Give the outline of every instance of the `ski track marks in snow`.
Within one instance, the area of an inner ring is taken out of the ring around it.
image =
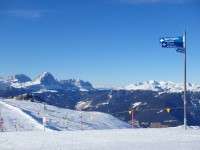
[[[69,130],[80,130],[80,122],[81,118],[80,117],[82,113],[82,126],[83,130],[104,129],[110,129],[127,128],[131,128],[131,125],[116,118],[111,115],[103,113],[97,112],[90,112],[76,111],[57,107],[45,104],[21,100],[9,99],[4,99],[2,103],[7,103],[5,104],[9,106],[12,105],[11,107],[20,111],[20,113],[25,114],[29,116],[29,120],[36,120],[34,121],[41,125],[41,129],[43,128],[42,124],[42,119],[45,115],[47,120],[46,125],[47,128],[58,131]]]
[[[25,132],[6,132],[0,133],[0,150],[12,149],[13,150],[135,150],[199,150],[200,144],[200,130],[195,130],[189,127],[186,131],[181,127],[158,129],[123,129],[101,130],[90,130],[96,128],[100,129],[121,128],[126,126],[127,124],[116,119],[116,118],[106,114],[94,112],[86,113],[63,109],[48,105],[45,112],[47,119],[51,119],[52,126],[62,129],[66,128],[66,125],[63,125],[63,118],[76,121],[71,123],[72,124],[67,127],[77,131],[62,131],[59,132],[50,130],[42,131],[36,126],[38,125],[42,126],[30,116],[31,115],[39,118],[42,116],[37,116],[37,112],[40,111],[41,115],[44,115],[41,110],[43,110],[43,105],[40,103],[34,103],[25,101],[7,100],[3,100],[3,102],[0,101],[0,106],[3,118],[5,118],[7,131],[13,131],[13,122],[21,124],[20,123],[24,122],[23,126],[33,131]],[[89,130],[78,131],[79,129],[79,119],[80,113],[84,113],[85,121],[83,118],[83,124],[84,128]],[[89,121],[90,114],[95,116],[93,122]],[[60,121],[56,116],[60,115]],[[96,116],[98,120],[94,121]],[[24,112],[25,111],[30,115],[24,113]]]
[[[4,131],[12,131],[21,130],[25,131],[38,130],[43,130],[44,127],[33,119],[33,118],[28,115],[18,108],[15,107],[5,103],[1,101],[0,102],[1,116],[2,116],[4,123]]]
[[[177,128],[153,129],[124,129],[102,130],[95,130],[73,131],[61,131],[59,132],[55,131],[47,132],[41,131],[20,132],[19,131],[17,135],[16,132],[6,132],[1,134],[2,141],[8,139],[8,140],[0,144],[0,149],[27,150],[81,150],[199,150],[200,144],[200,130],[188,130],[186,131],[182,128],[175,127]]]

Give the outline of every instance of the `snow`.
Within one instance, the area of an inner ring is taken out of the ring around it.
[[[129,85],[124,87],[123,89],[130,90],[149,90],[156,91],[160,93],[166,92],[171,93],[179,93],[184,91],[184,85],[181,83],[176,83],[169,81],[162,81],[158,82],[152,80],[145,82],[141,83],[131,84]],[[198,85],[187,83],[187,90],[190,91],[200,91],[200,86]]]
[[[15,132],[7,132],[1,133],[0,145],[0,149],[27,150],[51,150],[49,149],[56,150],[116,150],[170,150],[198,150],[200,146],[200,137],[199,130],[185,130],[175,127],[177,128],[155,129],[126,129],[104,130],[99,130],[77,131],[63,131],[59,132],[53,131],[54,132],[46,131]]]
[[[46,92],[57,93],[59,91],[55,90],[50,90],[40,89],[39,91],[33,92],[31,93],[42,93]]]
[[[36,92],[42,90],[76,90],[85,91],[94,90],[93,86],[88,82],[83,81],[79,79],[74,80],[76,79],[63,80],[59,81],[55,79],[53,75],[48,72],[44,72],[43,74],[39,76],[33,81],[31,81],[31,79],[25,75],[21,74],[22,75],[17,75],[4,78],[0,76],[0,89],[3,89],[7,87],[12,87],[20,89],[21,88],[29,90],[33,92]],[[123,87],[105,86],[98,85],[94,85],[94,87],[98,90],[113,90],[111,89],[118,90],[150,90],[159,92],[159,94],[167,92],[170,93],[179,93],[184,91],[184,87],[183,83],[175,83],[171,81],[161,81],[159,82],[152,80],[149,81],[131,84]],[[196,92],[200,92],[200,85],[198,85],[187,83],[187,90],[190,91]]]
[[[54,77],[51,73],[47,72],[45,72],[39,76],[33,81],[28,77],[27,76],[22,74],[13,76],[5,77],[6,78],[0,77],[0,89],[3,89],[9,87],[13,87],[18,89],[22,88],[30,91],[35,92],[42,90],[77,90],[84,91],[93,90],[93,88],[91,84],[89,82],[78,79],[76,81],[75,79],[63,80],[59,81],[56,79]]]
[[[34,102],[25,101],[21,101],[13,99],[2,99],[0,103],[1,116],[4,120],[5,131],[0,133],[0,149],[3,150],[45,150],[106,150],[134,150],[132,149],[141,150],[198,150],[200,146],[200,127],[188,127],[188,130],[184,130],[183,126],[171,128],[145,128],[147,129],[137,128],[131,129],[129,125],[107,114],[96,112],[86,112],[63,109],[48,105]],[[48,129],[43,132],[42,119],[44,115],[48,118],[46,124]],[[80,114],[82,114],[83,130],[80,130]],[[17,125],[17,131],[15,126],[15,125]],[[22,129],[18,127],[23,127]],[[99,129],[101,130],[94,130]]]
[[[5,124],[6,131],[15,131],[13,120],[21,120],[18,123],[25,122],[24,120],[27,120],[27,122],[31,122],[33,118],[37,124],[43,125],[42,120],[44,116],[47,118],[46,127],[50,129],[59,131],[72,130],[80,130],[80,117],[82,114],[82,127],[84,130],[103,129],[110,129],[129,128],[132,126],[131,125],[116,118],[111,115],[105,114],[106,113],[94,112],[89,112],[77,111],[66,109],[60,108],[53,106],[45,104],[21,100],[9,99],[5,99],[0,101],[2,106],[8,106],[6,107],[6,111],[4,107],[0,109],[2,109],[2,113],[3,119],[11,120],[11,124]],[[23,125],[24,129],[29,128],[29,130],[35,130],[35,124],[32,128],[28,127],[31,125],[26,125],[26,123],[24,123]],[[7,119],[7,112],[11,112],[12,118]],[[24,118],[24,116],[29,116],[29,118]]]
[[[78,111],[79,110],[85,109],[91,107],[91,101],[79,101],[75,107]]]
[[[163,112],[163,110],[161,110],[157,112],[158,114]]]
[[[132,108],[138,107],[141,103],[142,102],[137,102],[133,104],[132,103]]]
[[[1,116],[3,116],[4,126],[4,131],[9,131],[24,130],[28,131],[33,130],[43,130],[43,126],[35,121],[35,120],[28,115],[24,113],[18,108],[12,106],[0,101],[0,104]]]

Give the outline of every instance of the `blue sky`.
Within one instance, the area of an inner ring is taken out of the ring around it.
[[[0,76],[5,76],[23,73],[29,76],[33,79],[39,75],[46,71],[50,72],[58,79],[78,78],[89,81],[94,84],[119,86],[151,80],[162,81],[160,80],[179,82],[183,82],[183,54],[177,52],[173,49],[160,48],[159,38],[165,36],[182,36],[184,31],[187,30],[187,81],[196,84],[200,84],[200,44],[200,2],[189,0],[91,0],[9,0],[0,0],[0,51],[1,55],[0,64]]]

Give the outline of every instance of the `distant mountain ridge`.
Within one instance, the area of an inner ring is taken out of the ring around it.
[[[92,84],[87,81],[85,81],[78,79],[60,80],[56,80],[52,74],[48,72],[45,72],[39,76],[33,81],[27,76],[23,74],[16,75],[3,78],[4,77],[0,77],[0,89],[5,89],[3,88],[11,87],[15,88],[20,89],[20,88],[29,90],[33,92],[39,91],[42,90],[81,90],[83,91],[92,90],[94,89],[92,85]]]
[[[84,111],[97,111],[114,114],[116,117],[128,122],[131,120],[131,116],[128,112],[128,110],[135,109],[134,117],[139,123],[141,126],[145,127],[149,126],[153,122],[159,122],[164,125],[173,126],[181,125],[183,122],[183,84],[164,81],[157,82],[152,80],[146,82],[133,84],[120,88],[114,89],[116,88],[93,88],[92,83],[78,79],[59,80],[55,79],[53,75],[48,72],[45,72],[32,81],[28,76],[22,74],[4,78],[0,78],[0,98],[13,98],[23,100],[21,99],[44,103],[58,107]],[[189,125],[200,125],[200,86],[187,83],[187,119]],[[165,108],[173,108],[170,113],[166,112]]]
[[[184,84],[182,83],[175,83],[171,81],[162,81],[158,82],[153,80],[149,80],[151,81],[137,83],[135,84],[131,84],[121,89],[130,90],[148,90],[155,91],[161,93],[179,93],[184,91]],[[187,83],[187,91],[200,92],[200,86],[198,85]]]
[[[161,81],[159,82],[152,80],[144,82],[136,83],[132,84],[122,87],[118,87],[116,88],[112,87],[106,88],[108,87],[100,87],[94,88],[92,84],[90,82],[77,79],[59,80],[55,79],[53,75],[49,72],[45,72],[39,76],[34,80],[33,81],[27,76],[23,74],[20,74],[3,78],[4,77],[0,77],[0,89],[3,89],[9,87],[20,89],[20,88],[29,90],[33,92],[39,91],[42,90],[73,90],[88,91],[96,89],[97,90],[109,90],[107,89],[114,90],[146,90],[155,91],[159,93],[180,93],[184,91],[184,87],[183,83],[175,83],[171,81]],[[187,91],[198,92],[200,92],[200,86],[198,85],[187,83]]]
[[[31,80],[32,79],[27,76],[23,74],[17,74],[17,75],[5,77],[6,78],[0,77],[0,81],[5,81],[3,82],[7,83],[5,82],[10,83],[8,82],[13,83],[21,83],[31,81]]]

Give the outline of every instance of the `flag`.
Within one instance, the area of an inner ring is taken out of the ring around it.
[[[169,113],[170,112],[170,108],[166,108],[166,111]]]

